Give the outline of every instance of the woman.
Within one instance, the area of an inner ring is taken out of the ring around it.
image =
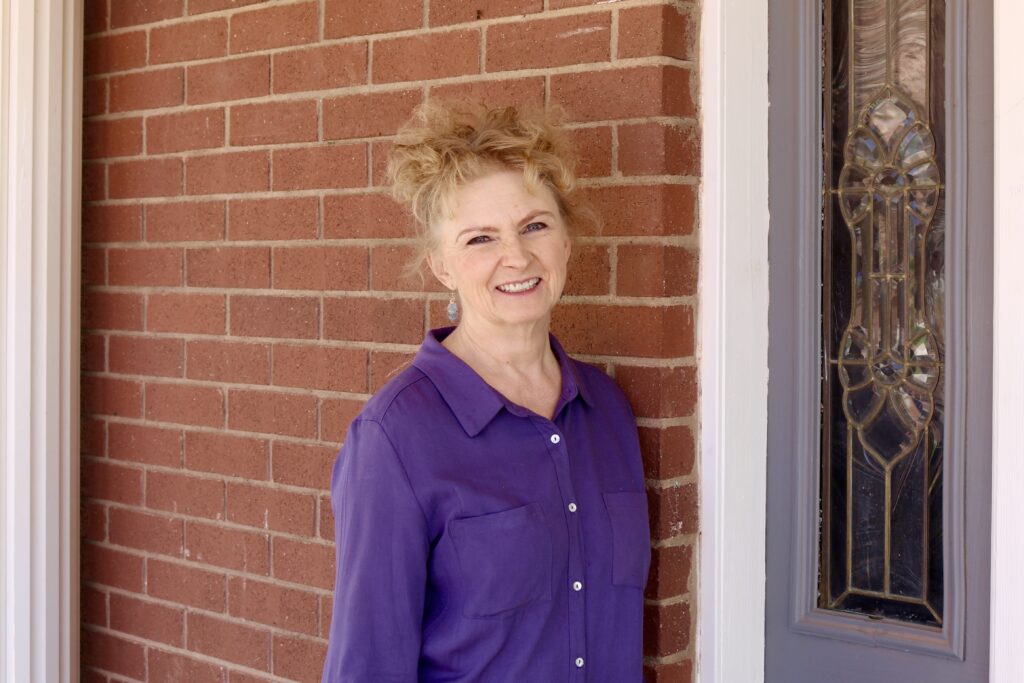
[[[389,166],[396,198],[408,204],[420,225],[424,256],[434,276],[452,292],[448,315],[455,320],[461,302],[459,325],[429,332],[412,364],[379,390],[351,426],[333,472],[332,500],[336,522],[337,575],[330,641],[323,679],[327,683],[442,681],[550,683],[568,681],[627,683],[642,680],[642,600],[650,553],[646,498],[635,422],[623,394],[603,372],[569,358],[549,331],[552,310],[562,294],[571,247],[570,230],[581,214],[572,194],[574,178],[565,134],[542,115],[524,115],[511,108],[468,113],[428,103],[398,137]]]

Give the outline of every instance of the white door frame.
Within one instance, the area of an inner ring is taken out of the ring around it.
[[[79,317],[82,46],[83,12],[81,0],[4,0],[0,5],[0,681],[7,683],[69,683],[79,679],[79,570],[78,540],[79,470]]]
[[[766,479],[768,260],[768,80],[767,0],[707,0],[703,1],[701,67],[703,134],[700,306],[701,528],[698,622],[698,680],[702,683],[762,683],[764,676],[765,487]],[[1024,129],[1024,75],[1019,68],[1024,59],[1024,5],[1018,0],[994,0],[995,113],[993,407],[992,596],[990,683],[1014,683],[1024,680],[1024,662],[1018,652],[1023,630],[1017,623],[1024,604],[1024,586],[1018,578],[1024,555],[1018,532],[1024,523],[1024,458],[1019,458],[1024,442],[1024,321],[1019,298],[1024,289],[1024,233],[1019,210],[1024,202]]]

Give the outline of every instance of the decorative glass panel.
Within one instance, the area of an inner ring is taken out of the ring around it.
[[[944,305],[943,0],[839,0],[825,3],[824,179],[822,316],[823,320],[821,559],[819,607],[936,626],[943,624],[942,522]]]

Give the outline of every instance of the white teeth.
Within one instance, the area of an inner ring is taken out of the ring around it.
[[[518,283],[502,285],[498,285],[498,289],[504,292],[511,293],[516,293],[530,290],[539,284],[541,278],[534,278]]]

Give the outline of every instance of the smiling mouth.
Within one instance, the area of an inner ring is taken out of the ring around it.
[[[503,284],[495,287],[500,291],[507,293],[522,293],[533,289],[539,285],[541,278],[535,277],[520,282]]]

